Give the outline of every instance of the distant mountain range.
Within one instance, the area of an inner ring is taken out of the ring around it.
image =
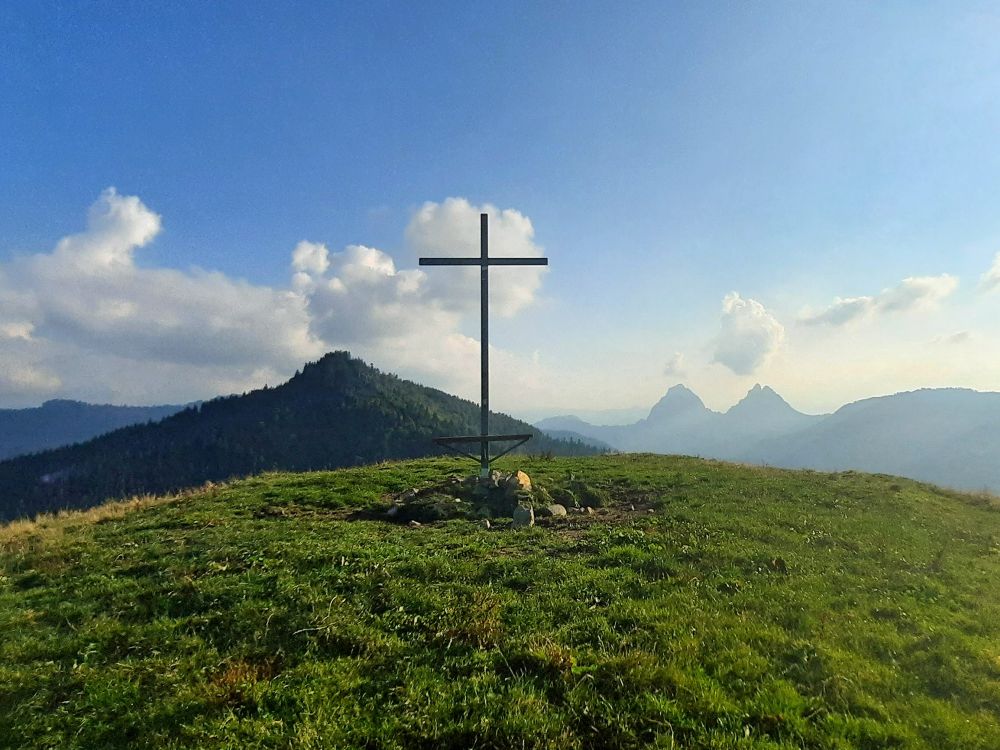
[[[23,409],[0,409],[0,460],[23,454],[31,453],[85,441],[97,436],[126,426],[160,420],[182,410],[186,406],[170,405],[142,407],[128,406],[98,405],[69,400],[50,400],[38,407]]]
[[[900,475],[960,489],[1000,491],[1000,393],[957,389],[926,389],[853,402],[829,415],[812,416],[798,412],[771,388],[757,385],[737,404],[724,413],[709,410],[692,390],[680,385],[672,387],[643,420],[628,425],[596,426],[572,416],[551,417],[535,424],[544,431],[571,431],[628,452],[677,453],[786,467],[835,471],[849,469]]]
[[[441,453],[431,438],[444,435],[479,434],[479,408],[475,403],[380,372],[345,352],[334,352],[308,365],[284,385],[209,401],[181,411],[156,423],[130,426],[76,445],[0,461],[0,520],[68,507],[86,507],[112,497],[164,492],[269,470],[317,470]],[[530,425],[502,414],[491,414],[490,429],[494,434],[531,433],[535,437],[521,450],[566,455],[587,455],[602,451],[583,442],[549,437]]]

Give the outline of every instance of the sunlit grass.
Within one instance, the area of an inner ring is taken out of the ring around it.
[[[272,474],[171,498],[145,498],[0,527],[0,747],[194,747],[883,748],[1000,748],[1000,516],[992,496],[959,494],[892,477],[787,471],[673,457],[611,456],[516,462],[551,491],[589,488],[609,503],[595,512],[519,532],[459,520],[410,528],[351,516],[353,511],[386,508],[392,495],[467,469],[469,465],[441,458],[303,475]]]

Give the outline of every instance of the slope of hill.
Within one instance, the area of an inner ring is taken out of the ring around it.
[[[430,441],[434,436],[478,433],[479,408],[474,403],[382,373],[341,351],[306,366],[303,371],[281,386],[218,399],[184,410],[156,424],[128,427],[79,445],[0,462],[0,520],[61,508],[89,506],[110,497],[162,492],[267,470],[306,470],[347,466],[383,460],[433,455],[441,451]],[[600,451],[583,443],[551,439],[529,425],[500,414],[491,415],[491,431],[506,433],[534,433],[534,437],[524,450],[586,456]]]
[[[958,488],[1000,490],[1000,393],[986,393],[963,389],[925,389],[859,401],[846,406],[806,430],[764,441],[743,452],[740,458],[789,467],[806,467],[824,470],[852,469],[901,475]]]
[[[23,454],[27,454],[85,441],[102,434],[130,425],[159,420],[182,410],[184,406],[167,405],[144,407],[99,405],[67,400],[49,400],[39,407],[23,409],[0,409],[0,460]]]
[[[681,458],[625,455],[551,460],[503,459],[554,492],[572,476],[609,498],[595,513],[548,519],[525,531],[456,520],[413,528],[371,519],[391,495],[468,469],[461,461],[431,459],[301,475],[267,475],[172,498],[152,499],[0,527],[0,748],[556,748],[900,748],[904,750],[995,750],[1000,744],[1000,514],[989,498],[956,494],[906,480],[849,473],[822,475]]]

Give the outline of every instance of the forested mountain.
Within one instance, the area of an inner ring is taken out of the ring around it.
[[[8,519],[61,508],[88,506],[110,497],[166,491],[273,469],[297,471],[342,467],[391,459],[419,457],[441,452],[430,440],[440,435],[479,434],[477,404],[383,373],[342,351],[325,356],[279,387],[216,399],[184,410],[157,423],[127,427],[81,444],[0,462],[0,518]],[[593,454],[601,451],[583,443],[551,438],[529,425],[502,414],[491,414],[492,433],[532,433],[536,436],[521,450],[569,455]]]
[[[20,455],[77,443],[126,426],[159,420],[176,413],[186,407],[178,405],[171,405],[140,407],[89,404],[77,401],[59,399],[47,401],[39,407],[20,409],[0,409],[0,460]]]

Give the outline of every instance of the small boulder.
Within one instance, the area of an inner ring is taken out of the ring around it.
[[[516,481],[519,490],[528,491],[532,491],[532,484],[529,476],[523,471],[519,470],[512,475],[512,480]]]
[[[483,527],[488,530],[491,528],[491,523],[489,519],[487,518],[488,519],[483,519]]]
[[[409,523],[409,527],[414,528],[418,528],[422,526],[423,525],[419,522],[415,520],[411,520]]]
[[[559,504],[552,504],[546,507],[549,516],[556,517],[562,517],[567,516],[567,510],[563,505]]]
[[[508,497],[514,497],[520,492],[530,492],[532,488],[531,480],[525,472],[519,470],[509,475],[504,481],[504,485],[505,491]]]
[[[397,516],[400,510],[400,506],[398,504],[394,504],[386,513],[386,516],[390,518]]]
[[[519,505],[514,509],[513,514],[512,527],[516,528],[533,526],[535,522],[534,513],[533,509],[529,506],[523,506]]]

